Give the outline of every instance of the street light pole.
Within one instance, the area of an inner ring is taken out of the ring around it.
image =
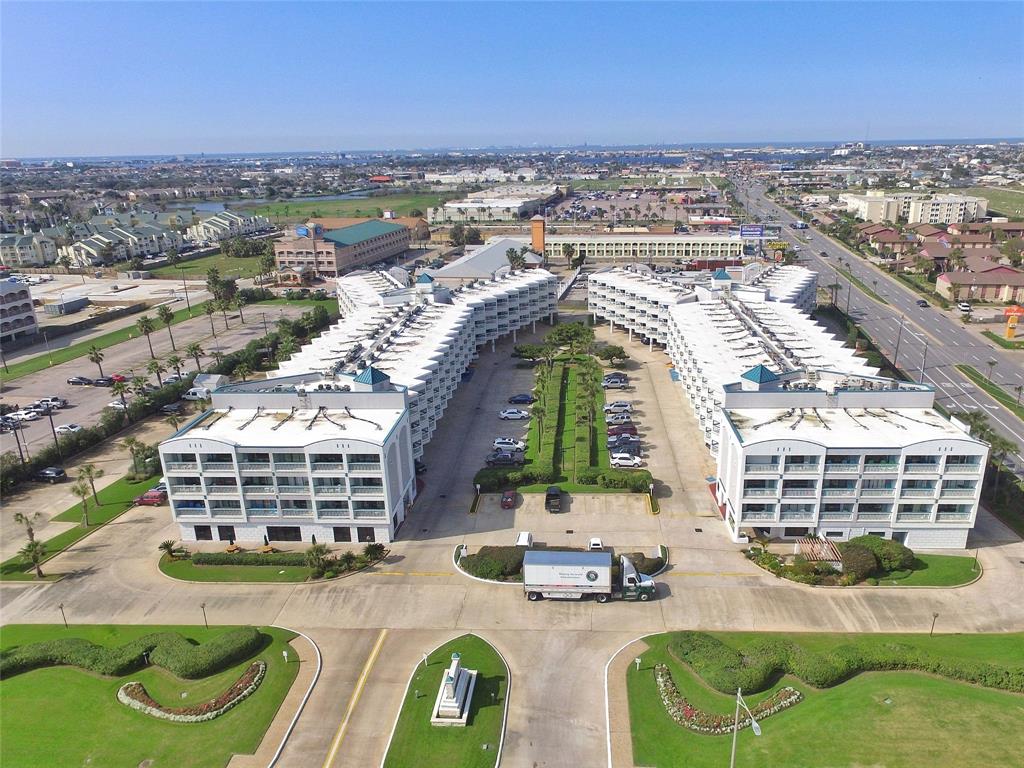
[[[926,359],[928,348],[928,341],[929,340],[925,339],[919,378],[919,383],[923,383],[925,371],[926,363]]]
[[[60,461],[63,461],[62,453],[60,447],[54,424],[52,417],[52,411],[48,407],[47,413],[56,451]]]
[[[898,356],[901,338],[906,315],[901,315],[901,317],[898,334],[895,347],[893,363],[893,367],[898,371]]]
[[[203,614],[204,620],[204,625],[208,630],[208,622],[205,607],[206,609],[206,603],[202,602],[200,605]]]
[[[736,755],[738,731],[738,725],[740,706],[740,701],[741,689],[738,687],[736,697],[733,734],[730,762],[730,768],[734,768]]]
[[[68,624],[64,610],[64,606],[61,602],[58,607],[61,613],[64,625],[66,630],[68,628]]]

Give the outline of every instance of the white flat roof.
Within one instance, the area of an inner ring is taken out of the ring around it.
[[[741,444],[748,445],[771,440],[802,440],[819,443],[833,449],[851,448],[864,449],[877,448],[881,451],[908,446],[924,441],[942,439],[960,439],[984,446],[944,418],[934,409],[834,408],[722,409],[725,416],[738,433]]]
[[[588,284],[595,284],[610,288],[619,288],[631,294],[659,303],[676,304],[693,295],[693,292],[658,276],[654,273],[644,273],[618,268],[612,268],[591,273],[588,278]]]
[[[277,447],[299,447],[329,439],[348,439],[382,444],[400,419],[404,411],[400,409],[352,409],[348,411],[331,409],[321,413],[317,409],[281,410],[234,409],[217,409],[210,412],[199,422],[170,440],[208,438],[240,446]]]

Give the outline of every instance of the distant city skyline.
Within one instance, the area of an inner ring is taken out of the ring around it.
[[[1021,3],[812,3],[614,4],[40,3],[4,2],[0,7],[0,153],[5,157],[51,157],[397,150],[503,147],[624,146],[984,139],[1024,136],[1024,110],[1020,96],[1024,63],[1020,40],[1024,9]]]

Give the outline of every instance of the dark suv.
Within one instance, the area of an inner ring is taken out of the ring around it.
[[[556,513],[560,511],[561,507],[561,489],[557,486],[551,486],[547,488],[545,495],[545,509],[551,513]]]
[[[54,483],[64,480],[67,476],[64,468],[51,466],[38,471],[35,475],[35,479],[40,481]]]
[[[507,466],[519,466],[523,464],[524,460],[521,454],[517,453],[512,453],[505,451],[495,451],[487,456],[485,462],[488,467]]]

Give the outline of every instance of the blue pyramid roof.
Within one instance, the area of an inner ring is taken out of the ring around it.
[[[354,378],[354,382],[373,385],[384,382],[389,381],[389,376],[381,371],[371,366],[368,366]]]
[[[780,378],[766,367],[759,364],[742,374],[742,378],[760,384],[776,381]]]
[[[725,269],[720,267],[714,274],[712,278],[714,280],[732,280],[731,276]]]
[[[425,284],[434,282],[433,278],[429,275],[424,273],[419,276],[416,281],[417,284]]]

